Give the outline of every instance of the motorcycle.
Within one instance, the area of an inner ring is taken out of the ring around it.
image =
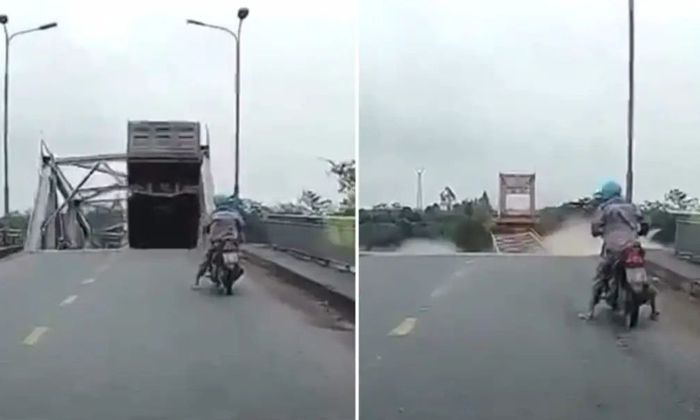
[[[639,242],[637,242],[623,250],[613,268],[613,281],[612,287],[604,298],[607,304],[616,312],[624,316],[626,325],[628,329],[633,329],[638,325],[639,311],[640,307],[648,302],[649,282],[649,278],[645,266],[645,251]]]
[[[217,248],[213,257],[210,278],[212,282],[225,291],[226,295],[232,295],[232,288],[235,282],[241,278],[244,271],[240,264],[240,257],[238,245],[234,240],[224,240]]]

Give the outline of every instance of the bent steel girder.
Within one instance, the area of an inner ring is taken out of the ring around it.
[[[126,183],[127,174],[113,169],[106,162],[102,162],[102,167],[98,168],[97,171],[104,174],[111,175],[117,182],[121,182]],[[92,165],[88,163],[76,163],[78,164],[64,165],[58,165],[61,166],[71,166],[79,168],[88,170],[92,168]]]
[[[62,165],[88,164],[97,162],[126,161],[127,155],[122,153],[123,154],[106,154],[92,155],[80,156],[57,158],[55,159],[57,164]]]
[[[98,167],[99,167],[100,163],[96,163],[86,176],[83,178],[76,188],[72,190],[64,200],[62,204],[45,220],[42,226],[42,230],[52,221],[54,217],[73,201],[78,194],[80,189],[89,179],[95,172]]]

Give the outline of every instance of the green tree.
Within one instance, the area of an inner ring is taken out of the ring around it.
[[[310,190],[303,190],[298,202],[300,206],[306,209],[311,213],[317,215],[327,214],[329,210],[332,203],[330,199],[325,199],[320,195]]]
[[[479,199],[478,201],[479,205],[484,207],[488,209],[489,213],[493,211],[493,207],[492,206],[488,195],[486,191],[483,191],[482,195]]]
[[[451,211],[453,208],[453,203],[457,200],[456,196],[453,191],[449,186],[446,186],[440,194],[440,198],[441,206],[447,211]]]
[[[356,204],[356,165],[354,159],[346,161],[336,162],[329,159],[324,159],[330,166],[330,174],[336,176],[338,183],[338,192],[345,195],[341,203],[341,207],[346,211],[350,210],[354,211]]]
[[[664,195],[665,204],[669,210],[684,211],[693,211],[698,209],[698,198],[691,198],[684,192],[678,189],[673,189]]]

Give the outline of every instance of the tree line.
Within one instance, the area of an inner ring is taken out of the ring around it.
[[[440,201],[429,205],[423,209],[416,209],[396,203],[385,203],[376,205],[369,209],[359,209],[359,232],[360,246],[368,250],[379,247],[394,247],[411,238],[443,239],[451,241],[461,250],[467,252],[491,251],[493,247],[492,237],[490,233],[494,218],[494,213],[488,195],[485,191],[479,198],[458,200],[451,188],[445,187],[439,197]]]
[[[329,159],[323,159],[330,165],[326,175],[335,177],[338,184],[337,190],[343,197],[339,202],[335,202],[309,189],[303,189],[296,201],[278,203],[273,205],[267,205],[253,199],[241,199],[244,212],[261,214],[265,213],[319,216],[355,216],[356,169],[355,159],[337,162]],[[214,199],[216,204],[225,200],[228,195],[217,195]]]
[[[399,246],[403,241],[413,238],[442,239],[450,240],[462,251],[474,252],[491,251],[493,247],[491,232],[494,224],[495,212],[485,191],[480,198],[458,201],[452,189],[446,187],[440,194],[438,203],[434,203],[423,209],[414,209],[396,202],[379,204],[369,208],[359,210],[360,246],[367,250],[375,248],[390,248]],[[700,205],[699,200],[678,189],[672,189],[660,200],[646,201],[639,205],[644,217],[654,232],[650,239],[663,244],[672,244],[675,238],[677,217],[685,217],[689,214],[700,213]],[[534,229],[542,236],[550,235],[560,229],[567,220],[576,217],[591,218],[600,203],[597,198],[588,196],[556,206],[539,209],[539,217]]]

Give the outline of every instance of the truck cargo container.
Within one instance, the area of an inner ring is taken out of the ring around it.
[[[129,242],[131,248],[193,248],[197,246],[200,229],[201,205],[200,207],[202,153],[200,143],[200,124],[195,122],[175,121],[134,121],[128,123],[127,170],[129,190],[127,218]]]

